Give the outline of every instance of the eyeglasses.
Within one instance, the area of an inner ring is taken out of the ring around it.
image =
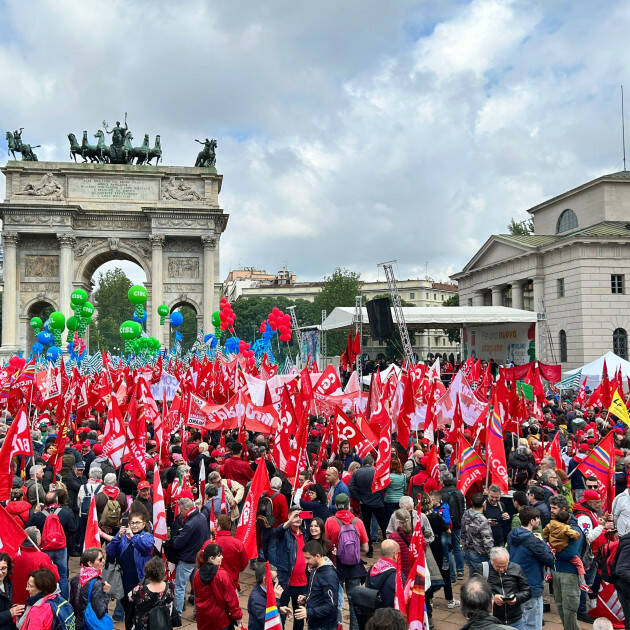
[[[587,489],[598,490],[598,485],[587,485],[586,487]]]
[[[130,521],[129,523],[130,527],[132,525],[144,525],[144,522],[142,521]]]
[[[97,562],[102,562],[104,561],[104,557],[102,556],[101,556],[96,559]]]

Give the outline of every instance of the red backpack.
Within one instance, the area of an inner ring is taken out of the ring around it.
[[[47,514],[42,533],[41,550],[58,550],[65,549],[67,545],[66,536],[58,515],[62,508],[58,507],[52,513],[46,510],[42,513]]]

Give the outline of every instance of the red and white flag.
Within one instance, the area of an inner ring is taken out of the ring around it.
[[[271,488],[267,468],[264,458],[257,459],[257,467],[239,519],[235,537],[243,542],[248,559],[252,559],[256,558],[258,554],[256,538],[256,516],[260,497]]]
[[[155,545],[158,550],[161,550],[163,542],[167,540],[168,536],[163,489],[161,484],[158,461],[157,460],[154,464],[153,495],[153,533],[155,541]]]
[[[112,396],[109,403],[106,423],[104,432],[103,447],[103,455],[107,456],[112,462],[115,468],[119,468],[122,463],[123,453],[125,449],[126,439],[122,418],[118,402],[115,396]]]
[[[0,501],[6,501],[10,499],[13,477],[11,467],[13,457],[20,454],[32,456],[33,452],[28,420],[24,407],[22,407],[13,421],[8,430],[3,444],[0,450]]]
[[[2,505],[0,505],[0,530],[3,534],[0,537],[0,552],[7,553],[13,557],[18,551],[20,546],[27,537],[27,535],[22,527],[19,526],[16,521]]]
[[[201,462],[199,468],[199,497],[201,497],[203,502],[205,495],[206,481],[205,458],[201,458]]]
[[[391,423],[387,423],[381,426],[377,457],[375,465],[375,471],[372,482],[372,492],[376,493],[385,489],[390,485],[391,451]]]
[[[83,550],[84,551],[89,548],[94,547],[100,547],[101,545],[97,512],[95,501],[95,495],[92,496],[88,512],[87,524],[84,541]]]

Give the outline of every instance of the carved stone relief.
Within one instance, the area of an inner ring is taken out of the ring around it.
[[[200,249],[200,243],[198,240],[188,239],[175,239],[169,238],[166,242],[164,248],[166,251],[173,252],[178,252],[187,253],[198,252]]]
[[[59,257],[55,255],[24,255],[24,273],[25,277],[54,277],[59,275]]]
[[[199,259],[195,257],[168,257],[168,276],[172,278],[199,278]]]

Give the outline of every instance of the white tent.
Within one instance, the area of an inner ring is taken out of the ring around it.
[[[399,378],[402,370],[402,369],[395,364],[391,363],[386,369],[381,372],[381,379],[383,383],[387,380],[393,371],[394,371]],[[362,377],[362,385],[369,386],[371,382],[372,374],[367,375]]]
[[[610,351],[597,359],[579,368],[565,372],[562,378],[578,373],[581,369],[582,379],[587,378],[587,386],[593,389],[600,384],[603,370],[604,359],[605,360],[609,378],[613,379],[619,366],[625,383],[627,378],[630,377],[630,362],[626,361]]]

